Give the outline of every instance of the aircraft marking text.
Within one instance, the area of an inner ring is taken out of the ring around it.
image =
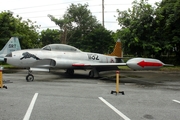
[[[9,48],[16,48],[16,44],[9,44]]]
[[[89,59],[92,60],[99,60],[99,56],[95,54],[87,54]]]

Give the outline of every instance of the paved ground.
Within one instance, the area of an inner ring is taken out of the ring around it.
[[[118,94],[110,94],[112,90],[115,91],[115,71],[111,72],[102,72],[100,78],[93,79],[87,78],[88,71],[77,71],[75,76],[67,76],[61,71],[52,71],[51,73],[39,72],[34,72],[35,80],[34,82],[26,82],[25,78],[27,74],[26,70],[12,71],[6,70],[3,74],[4,85],[6,85],[9,89],[0,89],[0,120],[48,120],[71,120],[69,119],[78,120],[130,120],[179,120],[180,116],[180,72],[145,71],[120,71],[120,91],[124,91],[126,95]]]

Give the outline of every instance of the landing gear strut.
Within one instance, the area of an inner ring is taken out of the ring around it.
[[[26,80],[27,82],[31,82],[34,81],[34,77],[31,73],[33,72],[29,70],[28,73],[27,77],[26,75]]]

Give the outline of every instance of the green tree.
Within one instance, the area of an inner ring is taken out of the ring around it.
[[[156,39],[158,39],[160,41],[163,51],[164,54],[170,54],[174,53],[176,55],[177,61],[180,61],[180,26],[179,22],[180,24],[180,0],[163,0],[158,6],[158,7],[156,11],[156,16],[155,21],[156,21],[154,25],[156,29],[155,28]]]
[[[72,29],[71,34],[72,32],[73,36],[72,38],[71,36],[70,43],[72,43],[76,46],[79,46],[81,49],[81,46],[88,45],[87,34],[88,36],[89,32],[93,31],[94,29],[98,24],[97,19],[93,16],[91,12],[88,8],[88,4],[84,4],[84,5],[79,4],[75,5],[76,4],[71,4],[71,5],[67,10],[67,11],[64,16],[65,19],[71,19],[70,27],[71,26],[72,26],[71,29]],[[82,42],[85,43],[87,44],[82,44]]]
[[[22,50],[23,49],[30,48],[34,48],[39,47],[39,34],[37,30],[39,27],[40,26],[36,25],[36,22],[32,22],[32,21],[28,19],[29,20],[23,20],[21,19],[23,18],[18,16],[14,17],[12,12],[10,11],[5,11],[0,13],[0,37],[1,47],[3,47],[5,43],[9,40],[9,38],[13,36],[17,36],[19,38]]]
[[[63,33],[62,34],[62,43],[69,43],[67,42],[75,40],[74,42],[74,43],[80,40],[81,40],[82,36],[86,35],[86,34],[94,29],[92,28],[98,24],[98,23],[96,19],[88,9],[87,10],[88,4],[83,5],[79,4],[75,5],[76,4],[71,4],[69,8],[67,10],[63,16],[63,18],[57,19],[53,16],[52,15],[48,15],[53,22],[55,22],[55,24],[59,26]],[[75,36],[75,39],[74,38]],[[79,39],[76,39],[77,38]]]
[[[56,43],[59,44],[60,42],[60,32],[61,31],[57,30],[48,29],[46,30],[41,31],[40,40],[42,44],[42,46],[44,46],[48,44],[52,44]]]
[[[63,42],[61,43],[66,43],[72,45],[81,49],[81,50],[98,52],[102,53],[107,52],[109,48],[108,46],[111,46],[112,42],[114,43],[114,41],[111,36],[111,31],[108,31],[103,27],[98,22],[95,16],[93,16],[91,12],[88,8],[88,4],[83,4],[85,5],[80,4],[74,5],[76,4],[71,4],[69,8],[66,11],[63,17],[64,18],[57,19],[51,15],[48,15],[53,22],[60,27],[60,29],[62,32],[62,36],[61,38]],[[106,48],[106,51],[103,49]]]
[[[120,38],[123,44],[123,48],[126,52],[127,53],[136,55],[140,56],[144,56],[148,57],[152,54],[159,52],[161,49],[159,44],[158,43],[154,38],[152,32],[153,31],[151,26],[153,25],[154,20],[154,16],[155,8],[150,5],[147,0],[140,0],[140,2],[137,2],[136,0],[131,4],[133,5],[132,8],[124,11],[121,11],[117,10],[118,14],[118,20],[119,24],[122,28],[122,29],[118,31],[119,35]]]
[[[83,46],[81,47],[83,50],[91,52],[102,53],[102,54],[107,53],[107,54],[112,52],[115,44],[115,42],[112,36],[113,32],[105,29],[102,25],[99,24],[99,26],[97,26],[94,30],[90,32],[84,37],[87,37],[83,39],[85,39],[81,44],[85,45]],[[88,44],[86,45],[84,44]]]
[[[57,25],[59,26],[60,30],[61,38],[60,39],[60,43],[64,43],[63,44],[67,43],[67,42],[71,37],[73,35],[69,34],[69,32],[71,28],[69,22],[70,24],[70,20],[68,19],[62,18],[58,19],[51,15],[48,15],[48,16],[51,20],[52,21]]]
[[[16,28],[15,26],[16,30],[14,32],[14,36],[17,36],[20,40],[21,45],[22,47],[21,46],[22,49],[37,48],[41,47],[40,41],[39,38],[39,32],[38,34],[37,30],[39,27],[40,26],[36,25],[35,26],[36,22],[32,22],[32,21],[28,19],[27,21],[21,19],[23,18],[20,17],[16,19]]]
[[[13,17],[13,13],[9,11],[6,12],[6,11],[2,12],[0,14],[0,41],[1,45],[0,43],[0,48],[2,48],[10,38],[12,35],[13,37],[13,31],[15,31],[15,23],[16,19]]]

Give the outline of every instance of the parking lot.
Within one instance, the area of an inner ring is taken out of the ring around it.
[[[0,89],[0,112],[1,120],[40,120],[67,120],[71,119],[76,120],[147,120],[155,119],[153,120],[179,120],[180,116],[180,76],[179,72],[148,71],[120,71],[120,83],[119,87],[120,91],[124,91],[125,95],[119,94],[111,94],[111,91],[116,89],[115,71],[111,72],[102,72],[100,78],[91,79],[87,77],[88,71],[77,71],[75,76],[67,76],[61,71],[53,71],[49,73],[39,72],[34,72],[35,81],[31,82],[25,82],[25,76],[27,75],[27,71],[23,70],[19,70],[16,72],[7,72],[3,73],[4,84],[9,88],[7,89]]]

